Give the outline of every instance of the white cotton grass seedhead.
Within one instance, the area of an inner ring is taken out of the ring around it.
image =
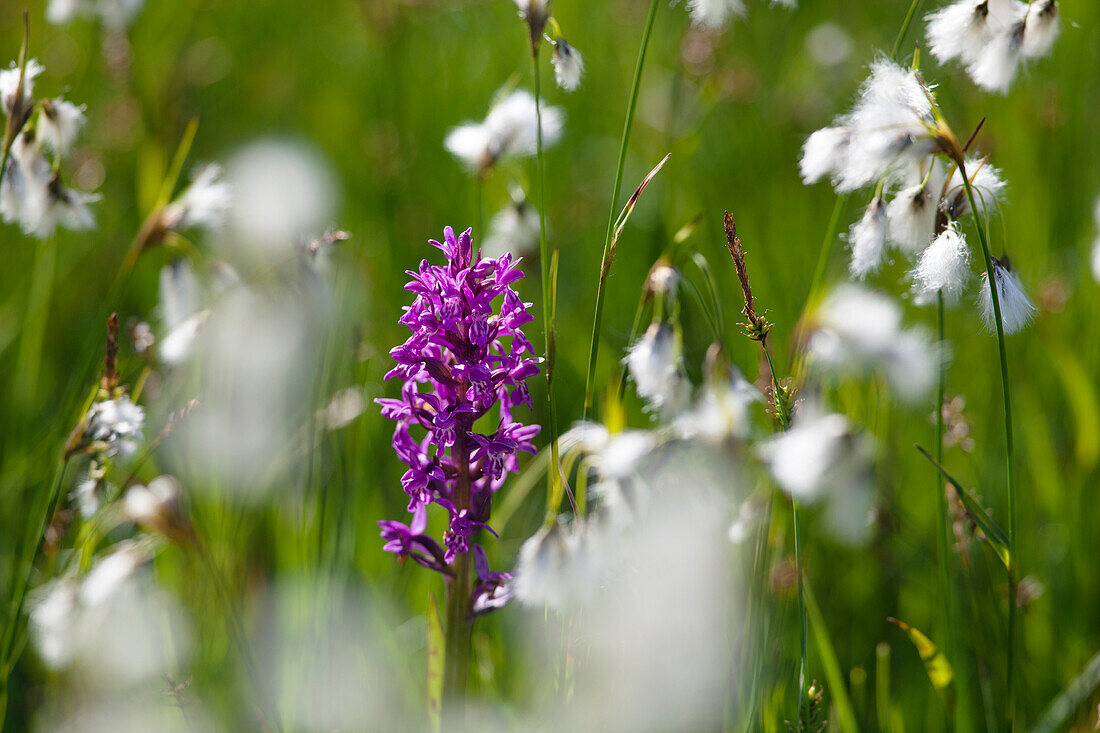
[[[0,192],[0,214],[6,222],[19,224],[25,233],[32,231],[38,226],[52,177],[51,165],[38,146],[32,133],[24,130],[12,144]]]
[[[286,486],[271,469],[271,456],[302,450],[301,416],[311,414],[316,406],[307,403],[319,361],[318,332],[325,327],[323,317],[310,312],[299,298],[272,293],[261,294],[242,287],[226,292],[206,322],[192,358],[206,378],[202,402],[177,429],[173,457],[181,462],[177,475],[198,459],[216,479],[195,485],[228,492],[232,497],[254,502],[265,499],[274,488]]]
[[[1023,51],[1026,58],[1040,58],[1049,54],[1060,32],[1060,26],[1057,0],[1035,0],[1027,13],[1025,24]]]
[[[555,79],[559,87],[566,91],[575,91],[579,86],[584,73],[584,61],[580,52],[563,38],[559,38],[555,43],[551,61],[555,75]]]
[[[649,511],[638,514],[636,522],[626,526],[598,522],[598,514],[586,519],[586,535],[598,540],[582,554],[591,585],[583,613],[573,615],[577,645],[574,694],[568,706],[554,705],[531,711],[541,723],[520,728],[544,727],[551,730],[628,730],[646,733],[678,729],[709,730],[722,725],[722,689],[732,674],[729,647],[743,631],[737,610],[743,595],[733,582],[740,559],[730,548],[728,530],[737,509],[727,494],[740,488],[731,484],[727,463],[715,459],[716,451],[681,451],[670,445],[660,465],[649,471],[655,488]],[[547,639],[561,621],[537,606],[524,616],[528,639]],[[554,646],[543,650],[549,660],[558,652]]]
[[[838,23],[826,21],[816,26],[806,35],[805,46],[808,53],[821,66],[832,68],[844,63],[850,58],[853,50],[853,43],[851,33]]]
[[[549,147],[557,143],[562,134],[564,115],[558,107],[544,106],[537,110],[535,98],[526,90],[517,90],[508,94],[494,104],[483,123],[466,122],[450,130],[444,142],[444,147],[472,171],[484,176],[500,159],[529,157],[536,154],[540,119],[544,147]]]
[[[162,268],[160,275],[160,313],[164,334],[160,341],[156,356],[165,364],[176,365],[187,361],[191,355],[196,341],[209,316],[209,311],[201,309],[202,286],[189,260],[178,259]]]
[[[916,255],[929,245],[933,238],[937,213],[937,202],[931,186],[923,183],[903,189],[896,194],[887,207],[888,232],[891,243],[907,255]]]
[[[1018,274],[1012,269],[1007,257],[1000,260],[992,258],[1004,334],[1014,334],[1029,325],[1038,311],[1031,301],[1025,290]],[[995,331],[996,319],[990,289],[988,283],[988,273],[982,273],[982,281],[978,296],[978,301],[987,330],[991,332]]]
[[[53,236],[58,226],[73,231],[85,231],[95,227],[95,218],[89,205],[101,200],[101,195],[77,190],[66,186],[55,176],[47,188],[37,221],[31,226],[24,226],[27,233],[40,239],[47,239]]]
[[[731,18],[742,17],[747,9],[742,0],[685,0],[694,25],[703,29],[716,30],[723,28]]]
[[[757,454],[767,467],[779,487],[794,498],[809,503],[825,501],[827,523],[834,537],[853,544],[863,541],[867,537],[871,490],[870,486],[872,446],[867,438],[856,430],[844,415],[826,412],[816,401],[804,402],[795,414],[789,429],[777,435],[758,447]]]
[[[1016,77],[1024,57],[1023,51],[1026,25],[1022,19],[1008,25],[994,34],[974,59],[968,63],[967,70],[975,84],[987,91],[1005,94]]]
[[[566,526],[556,519],[552,524],[543,527],[522,545],[515,572],[514,595],[523,605],[534,608],[548,607],[556,611],[565,613],[585,605],[597,589],[592,573],[593,549],[585,524],[579,521]]]
[[[230,157],[225,166],[225,188],[208,183],[203,200],[208,203],[232,190],[224,245],[262,258],[281,262],[294,256],[298,242],[325,228],[330,222],[337,203],[338,190],[327,162],[311,147],[302,142],[271,138],[250,143]]]
[[[124,688],[156,677],[166,671],[171,663],[184,663],[188,654],[190,635],[176,604],[154,584],[146,568],[155,548],[149,541],[127,540],[117,544],[110,553],[98,559],[83,578],[66,577],[47,584],[32,597],[30,604],[31,631],[35,646],[44,661],[53,669],[73,669],[80,674],[84,683],[92,686]]]
[[[851,131],[847,128],[838,126],[819,129],[810,135],[803,145],[800,163],[800,170],[803,181],[807,185],[815,183],[823,178],[836,175],[842,163],[846,150],[851,138]]]
[[[959,0],[926,15],[929,49],[941,64],[956,59],[960,59],[967,63],[974,61],[991,33],[991,26],[995,27],[997,22],[995,5],[988,0]]]
[[[623,360],[640,396],[646,401],[648,409],[667,415],[679,411],[690,396],[690,386],[683,374],[681,363],[681,346],[679,337],[668,323],[653,322],[640,339],[631,346]]]
[[[861,280],[880,271],[885,257],[887,218],[886,206],[880,194],[876,195],[868,206],[860,220],[852,225],[848,238],[849,247],[851,252],[850,269],[852,276]]]
[[[730,367],[726,372],[726,380],[708,378],[691,408],[676,418],[672,428],[678,436],[687,440],[700,440],[711,443],[721,443],[730,438],[746,438],[751,430],[751,407],[763,401],[763,397],[755,387],[747,381],[736,367]]]
[[[590,421],[578,421],[559,437],[559,450],[563,453],[576,449],[589,454],[595,454],[601,452],[608,445],[611,435],[607,427],[601,423]]]
[[[93,459],[89,465],[87,474],[74,487],[71,497],[81,517],[88,519],[95,515],[101,505],[101,496],[104,492],[103,483],[106,473],[106,465]]]
[[[169,530],[178,526],[182,488],[179,482],[172,476],[162,475],[155,478],[146,485],[136,484],[127,489],[122,501],[122,514],[130,522],[157,531]]]
[[[520,256],[533,252],[538,245],[540,234],[540,220],[537,210],[524,198],[521,191],[518,200],[513,200],[496,214],[490,222],[488,234],[481,243],[482,257],[497,258],[506,253]]]
[[[981,215],[987,218],[995,208],[1003,203],[1007,185],[1002,176],[1001,171],[988,162],[987,158],[969,158],[964,161],[965,167],[974,195],[975,200],[981,210]],[[971,212],[969,199],[961,173],[956,166],[947,184],[947,191],[940,205],[941,210],[952,220],[959,220]]]
[[[134,454],[143,436],[145,413],[143,408],[133,403],[126,394],[114,399],[94,402],[90,408],[85,420],[83,435],[84,441],[92,445],[97,451],[109,456],[117,456],[128,458]]]
[[[14,62],[6,69],[0,71],[0,100],[5,116],[10,116],[16,108],[24,109],[34,101],[33,91],[35,79],[41,74],[44,68],[35,58],[27,61],[23,78],[23,93],[20,99],[16,99],[21,71],[18,65]]]
[[[107,27],[113,30],[122,30],[131,24],[144,5],[145,0],[50,0],[46,10],[46,18],[51,24],[64,25],[79,17],[98,19]]]
[[[809,339],[807,350],[811,366],[816,371],[841,377],[856,376],[869,372],[881,373],[895,394],[906,402],[917,402],[930,391],[935,382],[936,371],[941,360],[940,350],[922,329],[902,329],[900,307],[890,298],[855,285],[842,285],[832,292],[814,314],[816,329]]]
[[[166,207],[163,216],[163,223],[166,228],[178,231],[193,227],[199,227],[214,230],[223,226],[230,212],[233,200],[232,186],[224,179],[224,171],[220,165],[212,163],[199,167],[195,172],[191,182],[178,198]]]
[[[965,238],[961,232],[957,222],[951,222],[948,226],[921,255],[911,273],[916,295],[923,300],[934,300],[937,292],[942,292],[946,303],[955,304],[964,291],[970,276],[970,253]]]
[[[53,100],[42,100],[42,113],[37,124],[36,131],[40,139],[59,155],[63,156],[68,154],[76,137],[86,122],[83,105],[76,105],[59,97]]]
[[[887,59],[881,58],[872,63],[870,76],[863,82],[853,109],[838,119],[833,126],[819,130],[806,140],[800,165],[804,182],[811,183],[828,174],[837,192],[849,192],[859,189],[908,164],[921,161],[939,147],[937,127],[931,113],[931,91],[915,70],[907,70]]]

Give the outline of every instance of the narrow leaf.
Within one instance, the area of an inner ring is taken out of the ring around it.
[[[444,670],[445,640],[434,595],[429,595],[427,615],[428,645],[427,668],[427,695],[429,726],[431,731],[438,733],[441,729],[441,708]]]
[[[922,447],[918,445],[916,447],[939,471],[946,481],[954,486],[966,512],[975,523],[982,531],[995,553],[1007,569],[1011,569],[1011,556],[1008,537],[981,506],[962,486],[960,482],[955,479]]]
[[[892,617],[888,617],[888,621],[906,632],[909,638],[916,648],[921,659],[925,666],[926,672],[933,686],[938,692],[943,693],[951,684],[953,680],[953,670],[947,659],[934,643],[924,634],[917,629],[904,622]]]
[[[1090,660],[1084,669],[1053,701],[1033,729],[1031,733],[1054,733],[1065,729],[1065,725],[1070,718],[1094,693],[1100,685],[1100,652],[1097,652]]]
[[[639,199],[641,194],[651,181],[657,174],[672,154],[669,153],[648,173],[631,196],[619,216],[613,237],[613,241],[617,240],[620,236],[621,232],[634,209]]]

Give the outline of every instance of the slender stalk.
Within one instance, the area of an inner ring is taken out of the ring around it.
[[[955,161],[958,166],[975,220],[984,259],[994,315],[999,354],[1005,427],[1007,498],[1009,519],[1008,533],[1010,565],[1007,571],[1009,591],[1008,608],[1007,670],[1006,677],[1007,690],[1006,709],[1006,722],[1008,730],[1013,730],[1015,708],[1016,618],[1017,569],[1019,561],[1016,551],[1016,504],[1014,474],[1014,443],[1012,419],[1011,387],[1009,380],[1006,343],[995,273],[983,221],[980,214],[969,177],[965,170],[964,157],[960,152]]]
[[[914,18],[923,0],[912,0],[895,41],[891,51],[891,58],[897,60],[903,43]]]
[[[532,45],[532,59],[535,89],[537,132],[536,140],[538,191],[538,207],[540,227],[540,259],[542,278],[543,316],[546,345],[545,366],[547,385],[548,417],[551,463],[548,476],[549,492],[553,502],[559,501],[561,482],[559,456],[556,402],[554,398],[553,383],[555,356],[554,324],[556,307],[554,300],[555,285],[552,281],[553,275],[545,220],[545,165],[543,139],[541,123],[541,75],[538,59],[538,45]]]
[[[807,653],[807,619],[804,590],[804,580],[802,556],[798,501],[792,498],[792,510],[797,581],[800,628],[800,656],[798,700],[797,708],[800,721],[803,714],[803,699],[805,688],[805,677]]]
[[[62,491],[63,481],[68,462],[66,458],[60,458],[49,491],[38,495],[47,503],[42,511],[35,511],[32,516],[40,517],[31,532],[25,533],[23,543],[15,560],[8,592],[9,605],[7,622],[0,646],[0,729],[2,729],[6,712],[8,680],[17,660],[15,651],[19,628],[32,573],[46,528],[57,507]]]
[[[607,258],[618,212],[618,202],[621,192],[626,156],[638,99],[641,77],[652,29],[654,25],[659,0],[651,0],[637,59],[620,146],[609,216],[603,251],[600,262],[602,267]],[[593,401],[594,379],[599,347],[599,339],[602,322],[604,291],[602,277],[597,290],[587,372],[583,415],[585,419],[589,418]]]
[[[470,654],[472,625],[469,616],[469,607],[472,588],[471,569],[469,553],[460,553],[453,564],[454,577],[448,585],[446,614],[443,695],[444,705],[453,723],[462,728],[463,702],[466,691]],[[471,483],[469,469],[469,449],[467,443],[467,426],[459,426],[452,449],[452,455],[458,468],[459,474],[455,498],[456,512],[471,508]]]

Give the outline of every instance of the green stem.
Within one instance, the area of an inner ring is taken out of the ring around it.
[[[31,577],[46,528],[57,507],[62,492],[63,480],[68,461],[62,457],[57,466],[49,491],[38,495],[47,505],[31,515],[39,518],[31,532],[26,532],[14,564],[8,592],[9,604],[8,617],[3,638],[0,642],[0,729],[2,729],[6,709],[8,680],[17,660],[16,641]]]
[[[954,607],[953,596],[949,568],[948,514],[945,487],[938,472],[936,472],[935,490],[937,497],[937,525],[939,582],[943,616],[942,620],[946,646],[953,663],[959,668],[958,651],[955,644]],[[937,395],[935,411],[936,424],[935,433],[935,450],[937,463],[943,465],[943,438],[945,430],[943,410],[945,398],[946,367],[942,360],[937,366]],[[945,305],[942,291],[937,291],[937,342],[941,347],[945,342]]]
[[[1007,571],[1009,591],[1008,608],[1007,670],[1006,677],[1007,690],[1006,711],[1007,728],[1011,731],[1013,727],[1015,707],[1016,620],[1016,594],[1019,559],[1016,552],[1016,504],[1014,474],[1014,444],[1012,418],[1011,391],[1008,372],[1007,350],[995,271],[991,256],[983,221],[980,214],[969,177],[966,171],[962,153],[955,160],[966,191],[981,245],[991,297],[998,343],[1005,427],[1007,497],[1009,520],[1008,532],[1010,564]]]
[[[805,679],[807,652],[807,618],[804,591],[804,581],[801,544],[798,502],[792,498],[792,510],[797,581],[800,628],[800,656],[798,702],[797,708],[799,721],[802,721],[803,709],[803,697],[806,685]]]
[[[914,18],[921,4],[922,0],[912,0],[895,41],[891,51],[891,57],[896,61],[902,45]]]
[[[543,139],[541,123],[541,74],[538,62],[538,47],[534,46],[532,60],[535,86],[537,145],[538,208],[540,227],[540,259],[542,276],[543,317],[546,348],[545,355],[545,368],[547,384],[548,418],[551,464],[548,474],[549,493],[552,505],[560,501],[560,472],[556,402],[554,398],[553,383],[555,356],[554,330],[555,326],[555,305],[552,267],[546,228],[545,179],[545,165]]]
[[[626,155],[637,105],[641,78],[650,37],[656,15],[659,0],[651,0],[638,55],[621,139],[608,223],[602,255],[600,261],[602,267],[607,258],[618,212],[618,202],[621,191]],[[599,347],[599,339],[602,321],[604,291],[602,276],[597,290],[587,372],[583,415],[585,419],[589,418],[593,401],[594,379]]]
[[[37,245],[26,310],[12,386],[13,390],[13,403],[24,411],[34,408],[37,403],[37,393],[44,338],[49,316],[50,302],[52,298],[56,265],[56,244],[52,238]]]

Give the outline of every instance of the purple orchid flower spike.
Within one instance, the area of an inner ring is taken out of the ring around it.
[[[481,615],[502,607],[511,600],[513,593],[512,581],[513,577],[511,573],[498,572],[490,571],[484,549],[476,543],[473,549],[476,573],[479,581],[474,588],[471,606],[472,616]]]
[[[401,397],[377,399],[383,416],[398,423],[392,438],[395,453],[409,467],[400,481],[409,498],[410,526],[390,520],[380,522],[385,550],[451,576],[459,558],[470,551],[471,542],[483,529],[493,533],[488,524],[495,492],[503,486],[506,474],[518,470],[517,452],[535,452],[532,441],[540,429],[513,420],[513,407],[531,403],[525,380],[539,373],[539,361],[521,328],[534,319],[513,286],[523,275],[518,260],[506,255],[496,259],[482,258],[473,245],[470,229],[458,235],[448,226],[441,241],[430,242],[448,258],[443,266],[421,260],[405,288],[414,298],[398,321],[412,332],[406,341],[389,352],[396,363],[385,378],[402,378]],[[509,575],[489,572],[482,549],[475,545],[474,556],[479,582],[470,601],[470,615],[481,614],[505,604],[510,594]],[[451,519],[441,540],[426,535],[429,504],[444,506]],[[491,436],[473,433],[473,424],[487,414],[499,424]]]

